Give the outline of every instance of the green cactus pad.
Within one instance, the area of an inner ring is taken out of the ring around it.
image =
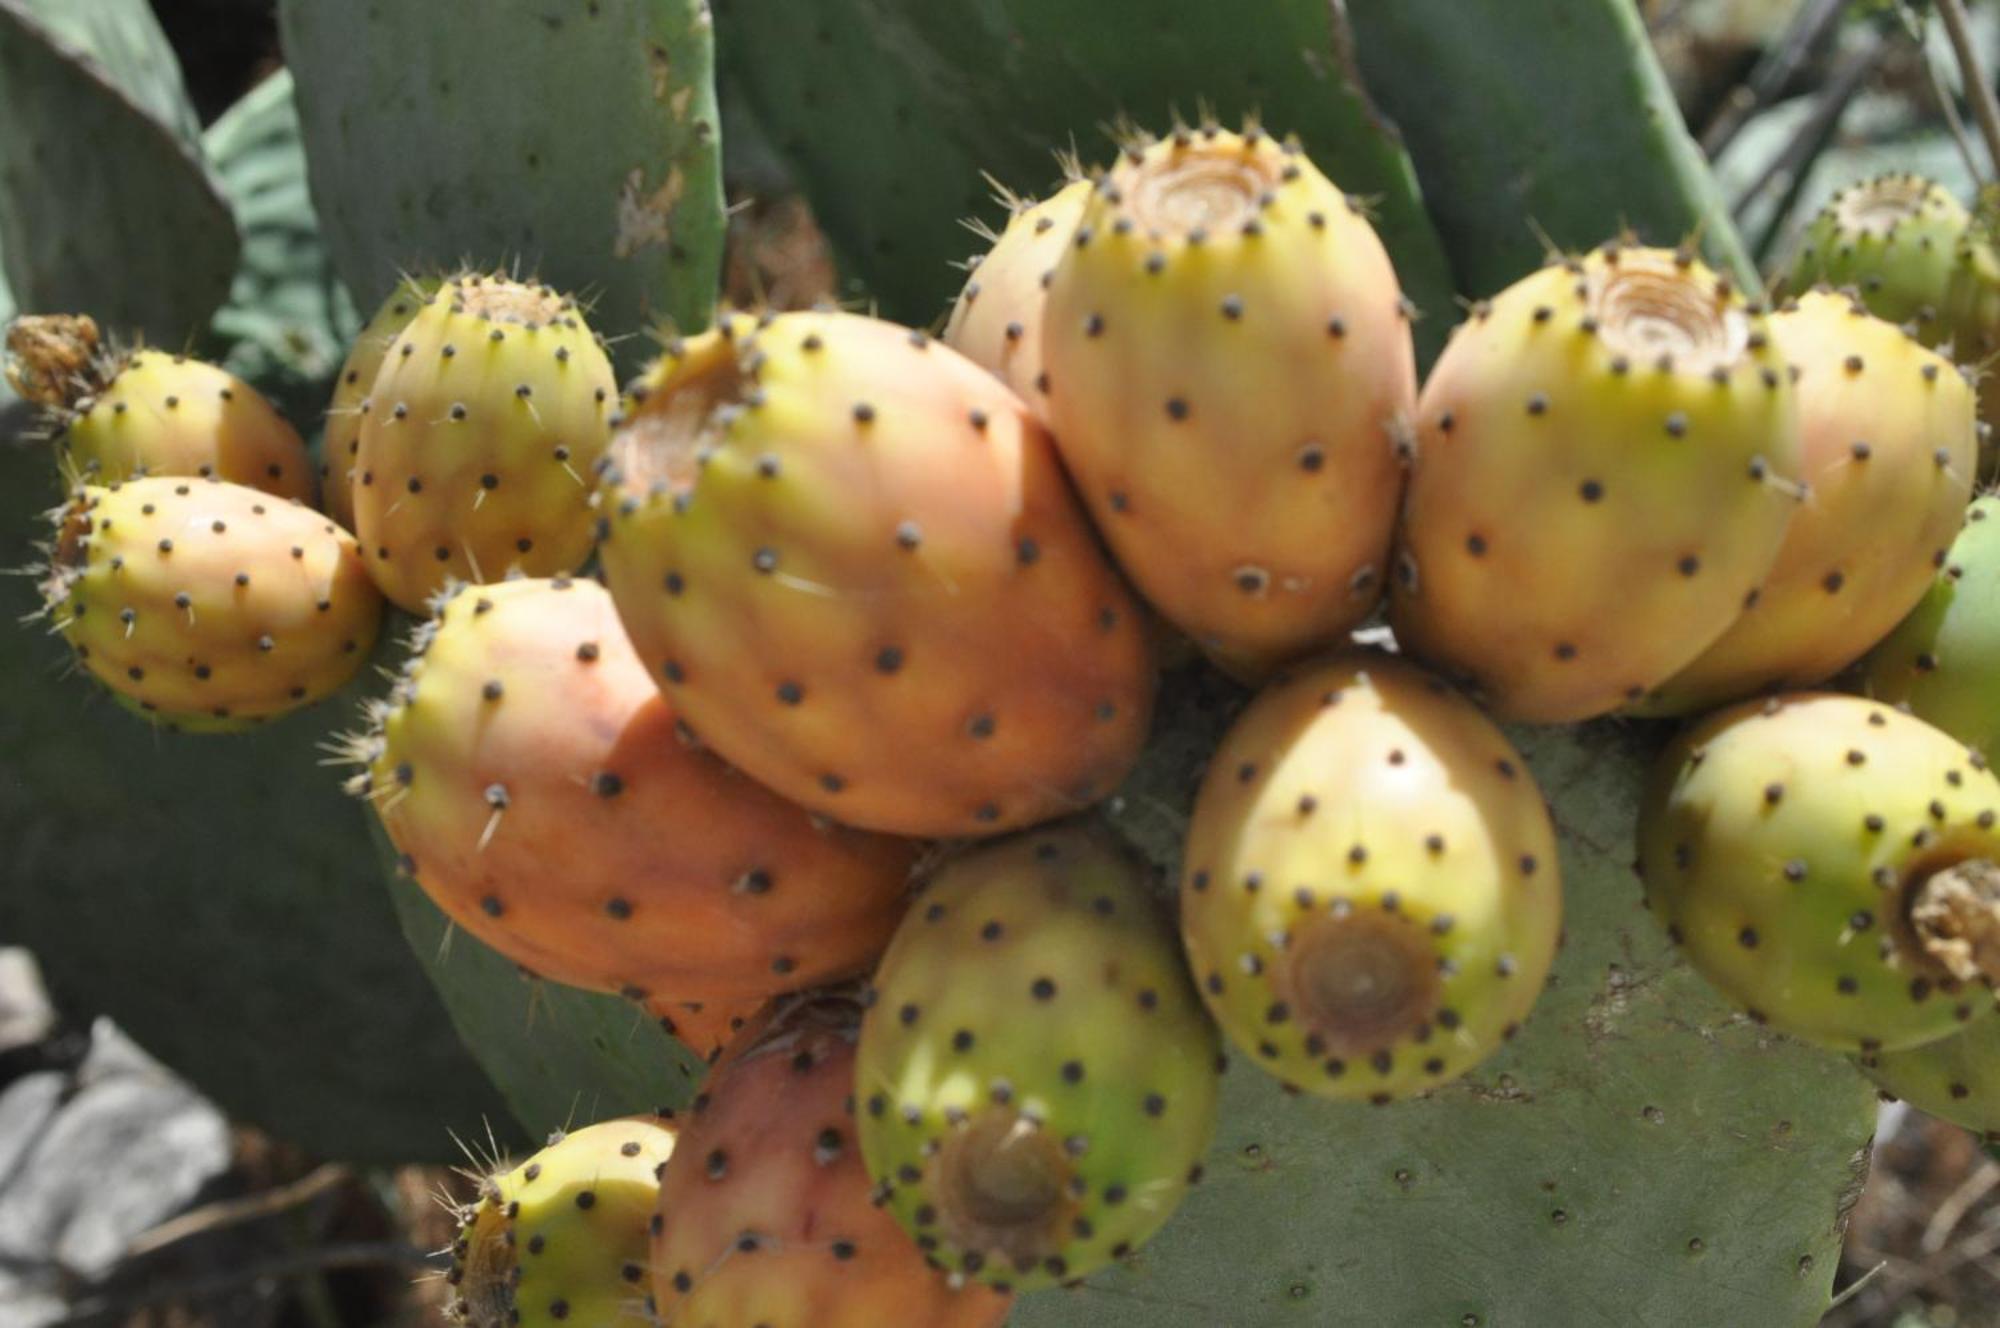
[[[315,203],[334,259],[359,305],[375,308],[405,272],[462,263],[538,276],[558,288],[586,293],[594,325],[622,337],[662,321],[688,332],[706,325],[712,311],[724,233],[717,125],[711,82],[712,37],[708,6],[700,0],[600,0],[579,6],[384,4],[369,0],[288,0],[279,7],[284,48],[295,75]],[[634,357],[648,344],[639,337],[623,344]]]
[[[1861,691],[1890,703],[1907,706],[1918,716],[1984,753],[1990,761],[2000,756],[2000,498],[1984,496],[1971,503],[1964,526],[1924,598],[1902,623],[1860,663]]]
[[[1087,1275],[1134,1252],[1172,1215],[1192,1183],[1215,1128],[1217,1037],[1185,972],[1171,929],[1149,889],[1144,868],[1098,826],[1074,822],[983,846],[941,868],[916,901],[874,979],[873,1004],[863,1022],[855,1082],[863,1158],[897,1220],[940,1264],[1004,1288],[1032,1289]]]
[[[1756,1018],[1807,1040],[1862,1053],[1920,1045],[1991,1013],[2000,958],[2000,784],[1978,753],[1929,725],[1882,703],[1833,693],[1794,693],[1717,712],[1677,738],[1655,770],[1641,813],[1639,847],[1650,907],[1700,971]]]
[[[1697,238],[1714,265],[1749,284],[1757,277],[1701,152],[1687,130],[1632,0],[1345,0],[1356,36],[1356,54],[1369,91],[1408,144],[1430,216],[1451,258],[1460,291],[1495,290],[1536,266],[1550,245],[1566,249],[1587,247],[1625,225],[1646,242],[1669,246]]]
[[[210,334],[228,347],[222,366],[275,395],[290,416],[305,421],[324,404],[324,386],[340,364],[359,317],[328,256],[311,200],[291,72],[279,69],[247,93],[204,132],[203,142],[233,209],[243,247],[228,301],[215,315]]]
[[[0,10],[0,217],[0,237],[14,298],[29,312],[88,312],[111,330],[177,348],[201,329],[227,293],[239,245],[228,204],[203,157],[174,56],[145,0],[106,0],[83,6],[64,0],[4,0]]]

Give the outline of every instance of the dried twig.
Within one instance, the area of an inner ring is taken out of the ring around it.
[[[1776,99],[1791,82],[1805,60],[1833,30],[1846,7],[1846,0],[1809,0],[1798,9],[1784,31],[1753,68],[1748,78],[1729,93],[1701,133],[1700,145],[1711,160],[1721,153],[1758,111]]]
[[[1961,70],[1964,87],[1987,146],[1991,162],[2000,168],[2000,102],[1996,102],[1994,90],[1987,77],[1973,41],[1962,0],[1933,0]]]

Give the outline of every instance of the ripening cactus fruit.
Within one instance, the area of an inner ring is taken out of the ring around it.
[[[1224,667],[1250,678],[1348,633],[1379,600],[1404,471],[1417,380],[1408,314],[1390,259],[1367,218],[1297,148],[1253,129],[1239,135],[1209,126],[1129,149],[1097,184],[1050,282],[1042,329],[1046,379],[1036,386],[1066,462],[1117,559],[1146,598]]]
[[[449,581],[498,582],[510,571],[541,577],[572,571],[588,558],[593,541],[591,494],[618,400],[611,362],[573,300],[538,284],[467,274],[444,282],[391,344],[362,407],[352,483],[357,536],[384,595],[406,610],[418,611]]]
[[[1948,1036],[1991,1010],[2000,957],[2000,785],[1979,754],[1929,725],[1879,702],[1831,693],[1798,693],[1743,704],[1710,716],[1671,744],[1648,783],[1639,817],[1639,862],[1649,906],[1696,968],[1754,1019],[1812,1042],[1848,1051],[1896,1050]]]
[[[703,1084],[684,1123],[679,1150],[664,1172],[652,1241],[652,1286],[660,1323],[740,1328],[996,1328],[1007,1319],[1011,1299],[978,1284],[959,1286],[935,1268],[892,1218],[874,1204],[855,1129],[855,1048],[861,1011],[851,996],[830,992],[780,1000],[771,1014],[747,1027]]]
[[[2000,453],[1996,453],[1993,428],[2000,425],[2000,373],[1995,373],[1994,358],[2000,351],[2000,241],[1995,222],[2000,219],[2000,196],[1989,186],[1956,248],[1940,321],[1944,348],[1959,363],[1974,367],[1978,383],[1982,426],[1981,447],[1981,477],[1991,482],[2000,471]]]
[[[1981,752],[1990,762],[2000,755],[2000,592],[2000,498],[1989,495],[1975,500],[1966,513],[1966,522],[1918,606],[1860,663],[1861,690],[1880,700],[1904,708]]]
[[[358,334],[339,373],[326,417],[319,470],[322,508],[346,529],[354,529],[353,483],[364,403],[368,401],[377,375],[392,343],[435,293],[441,282],[437,279],[404,278]]]
[[[438,608],[389,699],[370,706],[371,727],[350,744],[364,769],[349,786],[372,803],[413,879],[451,919],[516,963],[546,978],[648,1001],[737,1004],[862,971],[877,958],[901,916],[916,844],[825,826],[682,739],[674,713],[625,639],[606,591],[590,580],[520,580],[461,589]]]
[[[660,1173],[676,1150],[676,1127],[664,1117],[630,1117],[601,1122],[560,1135],[521,1164],[483,1179],[480,1199],[460,1213],[460,1229],[452,1247],[450,1317],[470,1328],[547,1328],[558,1324],[608,1328],[650,1328],[648,1257],[649,1226],[658,1204]]]
[[[1946,333],[1941,317],[1956,255],[1971,218],[1965,207],[1941,185],[1913,173],[1890,173],[1852,184],[1834,195],[1803,234],[1785,283],[1799,295],[1818,284],[1853,290],[1871,313],[1889,322],[1906,326],[1924,345],[1937,345]]]
[[[82,488],[55,514],[56,533],[43,583],[46,613],[85,667],[125,705],[176,728],[194,732],[243,729],[325,698],[358,673],[378,634],[383,606],[349,535],[316,510],[246,487],[211,479],[160,476]]]
[[[1267,688],[1238,720],[1211,761],[1191,817],[1180,896],[1182,935],[1197,984],[1226,1035],[1256,1063],[1294,1088],[1331,1098],[1381,1103],[1435,1089],[1485,1059],[1526,1020],[1545,983],[1562,928],[1561,876],[1551,819],[1534,777],[1498,728],[1442,682],[1389,656],[1348,654],[1303,667]]]
[[[1040,410],[1046,401],[1039,386],[1043,378],[1042,327],[1046,290],[1056,266],[1071,242],[1094,186],[1079,178],[1040,202],[1010,199],[1011,213],[1007,226],[973,268],[950,313],[942,340],[1001,378],[1030,406]]]
[[[648,1013],[656,1019],[662,1029],[704,1060],[712,1064],[722,1051],[769,1004],[765,999],[749,998],[734,1000],[686,1000],[654,996],[642,1002]]]
[[[739,316],[672,348],[632,391],[638,403],[616,436],[605,479],[607,584],[633,642],[680,714],[715,752],[785,797],[850,825],[913,836],[986,835],[1062,815],[1107,795],[1133,764],[1148,728],[1154,682],[1148,623],[1101,552],[1067,485],[1047,435],[1011,390],[958,353],[909,328],[845,313],[785,313],[757,321]]]
[[[2000,1144],[2000,1019],[1980,1020],[1963,1031],[1914,1048],[1859,1057],[1859,1065],[1885,1097],[1900,1100],[1931,1115],[1979,1133],[1989,1143]]]
[[[871,1006],[862,1026],[857,1075],[862,1153],[889,1210],[918,1244],[944,1267],[1005,1289],[1028,1290],[1081,1278],[1136,1251],[1175,1211],[1198,1175],[1216,1123],[1220,1039],[1189,982],[1178,946],[1142,867],[1101,826],[1069,823],[973,848],[939,870],[915,904],[875,976]]]
[[[1455,331],[1423,387],[1417,443],[1391,594],[1391,621],[1401,647],[1465,684],[1500,719],[1541,722],[1580,721],[1638,700],[1691,662],[1730,625],[1769,572],[1801,495],[1798,407],[1765,318],[1730,284],[1690,255],[1615,243],[1532,273],[1475,310]]]
[[[7,332],[8,380],[22,396],[40,406],[56,442],[63,473],[81,483],[101,486],[148,475],[213,478],[259,490],[283,500],[313,501],[314,480],[307,450],[297,431],[252,386],[215,365],[153,349],[113,350],[102,346],[95,323],[85,316],[41,316],[16,319]]]
[[[1843,296],[1817,290],[1776,312],[1768,322],[1778,350],[1790,365],[1799,405],[1805,499],[1792,516],[1780,552],[1754,599],[1723,635],[1634,709],[1653,714],[1694,712],[1759,692],[1815,685],[1838,673],[1886,635],[1920,600],[1964,520],[1977,465],[1977,416],[1974,389],[1951,363]]]

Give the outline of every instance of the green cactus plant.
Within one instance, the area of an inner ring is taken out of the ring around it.
[[[144,0],[107,0],[83,6],[59,0],[7,0],[0,8],[0,216],[7,279],[22,306],[33,311],[85,308],[108,327],[177,348],[200,330],[228,290],[239,246],[228,204],[204,156],[175,58]]]
[[[1622,720],[1506,730],[1548,800],[1560,858],[1567,940],[1518,1036],[1430,1095],[1380,1108],[1297,1096],[1241,1063],[1224,1078],[1219,1133],[1187,1202],[1134,1257],[1071,1288],[1022,1294],[1015,1328],[1282,1328],[1286,1325],[1696,1323],[1807,1326],[1827,1309],[1844,1221],[1866,1167],[1875,1096],[1853,1064],[1739,1016],[1668,944],[1629,866],[1640,787],[1665,735]],[[1267,0],[1233,8],[1014,1],[827,0],[808,16],[775,0],[724,0],[714,10],[732,95],[809,194],[855,286],[914,327],[937,323],[960,284],[958,216],[991,213],[982,171],[1025,194],[1056,180],[1055,148],[1108,157],[1116,124],[1259,115],[1367,203],[1413,301],[1420,362],[1435,359],[1459,297],[1491,295],[1539,264],[1546,245],[1594,245],[1628,226],[1653,245],[1698,237],[1718,270],[1752,276],[1625,0]],[[350,695],[229,741],[150,734],[122,712],[48,704],[59,648],[27,632],[0,647],[0,844],[19,845],[30,890],[0,891],[0,933],[34,945],[61,989],[110,1012],[231,1108],[323,1150],[358,1157],[438,1154],[454,1130],[551,1129],[689,1102],[702,1060],[636,1004],[535,980],[443,919],[315,758]],[[282,0],[283,31],[296,89],[272,79],[206,136],[236,210],[227,245],[188,250],[237,281],[213,340],[317,409],[354,308],[373,309],[402,271],[512,263],[593,298],[590,319],[633,369],[661,323],[694,332],[713,316],[723,223],[709,9],[698,0],[593,0],[581,6]],[[1164,880],[1177,880],[1196,787],[1248,693],[1187,654],[1165,679],[1144,758],[1102,812]],[[58,39],[24,25],[55,0],[0,0],[0,108],[102,87],[117,48],[77,9]],[[19,276],[59,243],[47,209],[18,205],[4,170],[37,140],[0,128],[0,241],[25,308],[95,299]],[[52,485],[45,452],[0,451],[0,526],[10,560]],[[192,130],[155,91],[90,111],[150,144]],[[177,148],[161,198],[181,202],[207,169]],[[101,66],[54,59],[82,33],[98,32]],[[208,319],[218,286],[173,306],[190,330]],[[842,428],[875,422],[876,401],[849,401],[833,414]],[[117,262],[122,280],[159,256],[150,236]],[[666,423],[662,495],[687,456]],[[34,607],[32,587],[0,582],[0,606]],[[16,119],[32,129],[69,112],[38,103]],[[85,307],[123,328],[138,316],[109,301]],[[897,528],[898,558],[923,542]]]

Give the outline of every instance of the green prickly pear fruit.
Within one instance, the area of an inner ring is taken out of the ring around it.
[[[1097,186],[1049,285],[1044,315],[1045,409],[1068,465],[1118,560],[1150,603],[1228,670],[1249,677],[1347,634],[1378,602],[1400,491],[1417,378],[1408,315],[1390,258],[1366,217],[1296,148],[1253,129],[1239,136],[1208,127],[1129,149]]]
[[[1005,1289],[1025,1291],[1081,1278],[1134,1252],[1164,1224],[1196,1180],[1217,1119],[1219,1039],[1188,979],[1180,951],[1143,868],[1099,826],[1069,823],[974,848],[939,869],[901,927],[874,979],[872,1004],[862,1026],[857,1075],[863,1156],[895,1219],[940,1265]]]
[[[949,345],[1002,378],[1030,406],[1040,411],[1045,403],[1041,384],[1043,380],[1042,329],[1046,284],[1071,241],[1094,186],[1078,178],[1040,203],[1011,199],[1011,216],[1006,228],[972,270],[950,314],[942,339]]]
[[[371,706],[373,730],[353,741],[365,768],[350,786],[370,800],[414,880],[450,918],[518,964],[549,979],[642,1000],[734,1004],[861,972],[878,956],[902,915],[916,844],[827,827],[681,739],[673,711],[624,637],[608,594],[593,581],[520,579],[461,590],[440,606],[389,701]]]
[[[676,1127],[664,1117],[628,1117],[594,1124],[559,1136],[521,1164],[484,1178],[480,1200],[460,1214],[461,1226],[453,1247],[451,1318],[472,1328],[546,1328],[557,1323],[599,1328],[647,1328],[655,1322],[647,1306],[649,1225],[658,1205],[661,1172],[676,1151]]]
[[[1795,396],[1764,317],[1732,285],[1687,254],[1615,243],[1532,273],[1475,310],[1454,332],[1426,382],[1419,409],[1419,434],[1392,588],[1391,619],[1400,646],[1470,687],[1497,718],[1537,722],[1578,721],[1638,700],[1687,665],[1728,628],[1771,569],[1799,498],[1800,443]]]
[[[2000,752],[2000,635],[2000,499],[1990,495],[1974,500],[1966,514],[1966,522],[1920,603],[1860,664],[1862,690],[1878,699],[1911,710],[1914,714],[1980,751],[1991,762]]]
[[[1320,1096],[1380,1103],[1429,1091],[1483,1061],[1529,1017],[1553,961],[1562,925],[1561,875],[1551,819],[1533,775],[1498,727],[1442,682],[1387,655],[1345,655],[1305,666],[1267,688],[1235,723],[1214,757],[1197,798],[1184,857],[1180,923],[1189,959],[1208,1006],[1232,1041],[1285,1084]]]
[[[2000,453],[1996,453],[1992,429],[2000,424],[2000,372],[1994,371],[1994,357],[2000,353],[2000,235],[1995,232],[2000,220],[2000,195],[1987,185],[1975,213],[1955,251],[1940,322],[1945,347],[1957,362],[1974,367],[1977,376],[1982,424],[1981,477],[1990,480],[2000,468]]]
[[[855,1129],[857,1003],[836,992],[781,999],[771,1014],[747,1027],[708,1076],[684,1123],[680,1148],[663,1173],[651,1258],[654,1298],[661,1322],[729,1328],[996,1328],[1007,1319],[1011,1299],[981,1285],[957,1286],[930,1263],[894,1220],[874,1204]]]
[[[150,475],[212,478],[252,488],[284,500],[313,501],[314,483],[308,452],[297,431],[249,384],[213,364],[148,348],[116,353],[102,348],[95,322],[82,316],[34,316],[17,319],[8,330],[8,379],[24,397],[40,406],[51,423],[64,472],[85,484],[104,485]]]
[[[1896,1050],[1943,1038],[1991,1010],[2000,961],[2000,785],[1979,754],[1927,724],[1876,701],[1828,693],[1797,693],[1729,708],[1706,719],[1672,743],[1649,781],[1639,812],[1639,862],[1649,906],[1698,971],[1755,1019],[1809,1041],[1848,1051]]]
[[[1799,405],[1806,496],[1789,523],[1782,547],[1753,604],[1702,654],[1634,709],[1651,714],[1689,713],[1760,692],[1814,685],[1842,670],[1884,637],[1921,598],[1962,523],[1977,466],[1976,401],[1973,389],[1951,363],[1841,295],[1811,291],[1769,319],[1779,353],[1791,364]]]
[[[1890,173],[1850,185],[1836,193],[1807,228],[1795,255],[1786,283],[1793,293],[1803,293],[1818,284],[1854,290],[1871,313],[1894,324],[1906,324],[1924,345],[1937,345],[1945,335],[1941,317],[1957,251],[1971,219],[1967,209],[1941,185],[1913,173]]]
[[[362,415],[381,366],[396,338],[434,294],[441,283],[438,279],[404,278],[358,334],[339,375],[327,413],[319,468],[322,508],[350,531],[354,528],[353,467],[358,455]]]
[[[1147,731],[1154,683],[1148,624],[1103,554],[1068,488],[1047,434],[1013,392],[976,364],[918,332],[854,314],[823,312],[728,318],[716,329],[673,347],[632,391],[639,400],[615,439],[605,480],[604,576],[633,642],[689,725],[723,757],[785,797],[850,825],[915,836],[986,835],[1062,815],[1107,795],[1133,764]]]
[[[1859,1066],[1887,1097],[1900,1100],[1931,1115],[1981,1134],[1988,1143],[2000,1144],[2000,1019],[1988,1019],[1950,1036],[1909,1049],[1860,1057]]]
[[[415,612],[451,580],[491,583],[514,571],[533,577],[570,572],[587,560],[594,539],[590,501],[618,395],[610,361],[573,300],[539,285],[471,274],[446,281],[395,338],[368,394],[354,459],[353,497],[357,536],[385,596]]]
[[[47,614],[74,649],[79,662],[123,704],[178,729],[223,732],[245,728],[323,699],[346,684],[364,663],[378,633],[383,607],[350,535],[318,512],[260,491],[212,479],[158,476],[82,488],[56,513],[57,533],[43,587]]]

